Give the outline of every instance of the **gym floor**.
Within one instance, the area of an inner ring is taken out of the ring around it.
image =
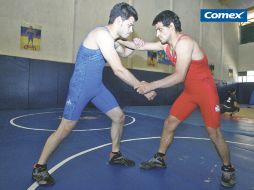
[[[138,190],[142,189],[151,190],[161,189],[180,190],[220,190],[225,188],[220,186],[220,160],[212,144],[208,138],[200,112],[196,111],[183,123],[179,127],[176,132],[174,141],[167,154],[166,161],[168,165],[167,169],[143,170],[139,169],[140,162],[150,159],[157,150],[164,120],[169,110],[168,106],[151,106],[141,107],[136,106],[123,108],[126,114],[125,128],[121,146],[122,153],[135,161],[137,166],[129,168],[107,165],[108,156],[111,149],[110,128],[111,121],[102,113],[92,108],[85,109],[78,125],[73,132],[61,145],[50,159],[48,165],[49,171],[57,181],[53,187],[40,187],[30,179],[33,165],[37,160],[47,138],[56,128],[60,121],[63,110],[54,108],[34,110],[10,110],[0,111],[0,190],[6,190],[42,189],[67,190],[72,189],[79,190],[83,189],[96,190],[108,189],[113,190]],[[254,182],[253,178],[254,168],[254,119],[238,115],[232,117],[222,116],[222,129],[224,136],[230,147],[232,162],[236,169],[237,183],[233,190],[254,190]],[[254,108],[248,108],[251,113]]]

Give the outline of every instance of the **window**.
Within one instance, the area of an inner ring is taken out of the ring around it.
[[[254,29],[254,7],[252,7],[248,9],[247,22],[244,22],[240,23],[240,32],[241,42],[239,43],[243,44],[251,42],[254,42],[254,31],[253,33]]]
[[[240,83],[245,82],[254,82],[254,71],[248,71],[246,72],[239,72],[238,75],[238,82],[242,82]]]
[[[254,23],[254,7],[252,7],[248,9],[247,18],[247,22],[244,22],[240,23],[240,26],[243,26],[249,24]]]
[[[247,82],[254,82],[254,71],[247,71]]]

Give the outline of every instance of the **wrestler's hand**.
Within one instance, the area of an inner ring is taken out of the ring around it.
[[[150,101],[152,100],[156,97],[157,93],[154,91],[151,91],[143,95]]]
[[[152,90],[151,83],[148,83],[144,81],[142,81],[139,86],[136,90],[139,94],[145,94],[151,91]]]
[[[142,47],[145,43],[142,39],[138,38],[134,38],[133,41],[136,47],[138,48]]]

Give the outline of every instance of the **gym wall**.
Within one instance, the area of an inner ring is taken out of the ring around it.
[[[58,62],[39,60],[9,56],[0,55],[0,87],[1,91],[0,96],[0,109],[29,109],[34,108],[63,107],[67,96],[69,81],[74,68],[74,64],[67,64]],[[170,88],[157,90],[158,96],[154,101],[148,102],[144,96],[139,94],[132,88],[117,78],[113,73],[111,67],[105,67],[103,75],[103,80],[105,84],[115,96],[121,106],[134,105],[170,105],[180,93],[182,89],[182,85],[180,84]],[[135,70],[130,70],[137,78],[149,81],[157,80],[168,75],[169,74],[164,73]]]
[[[79,46],[82,40],[89,31],[95,27],[107,24],[110,11],[113,5],[120,1],[114,0],[57,0],[59,1],[45,0],[41,1],[37,0],[0,0],[0,23],[1,27],[0,34],[0,109],[17,108],[56,107],[63,106],[67,92],[69,79],[73,70],[76,54]],[[215,65],[215,70],[214,75],[216,79],[232,82],[236,80],[238,53],[238,36],[237,25],[233,23],[199,23],[199,8],[222,8],[218,1],[202,0],[160,0],[159,3],[155,0],[149,0],[145,1],[145,8],[143,0],[125,0],[136,8],[139,14],[139,19],[135,26],[135,31],[133,36],[139,36],[149,41],[156,41],[155,30],[151,24],[154,17],[161,11],[166,9],[170,9],[177,12],[182,22],[183,31],[190,35],[199,42],[206,52],[209,59],[209,63]],[[181,85],[171,88],[162,90],[157,99],[152,103],[147,104],[142,97],[136,95],[129,87],[118,80],[109,81],[113,78],[110,68],[105,68],[105,77],[106,85],[113,89],[113,93],[116,93],[121,105],[129,105],[170,104],[181,91]],[[122,59],[125,66],[130,69],[141,79],[151,80],[163,77],[174,71],[171,66],[160,64],[156,67],[147,67],[147,52],[136,52],[130,58]],[[41,51],[31,51],[20,49],[20,28],[23,22],[42,26],[41,43]],[[234,72],[234,79],[228,78],[228,68],[232,68]],[[243,68],[253,67],[251,63]],[[241,50],[240,54],[246,55]],[[246,51],[251,51],[247,47]]]
[[[243,44],[239,46],[239,64],[240,62],[238,70],[239,72],[242,71],[254,70],[254,44],[253,42],[251,43]]]
[[[0,54],[21,57],[30,58],[40,60],[46,60],[64,62],[69,63],[73,61],[73,36],[74,4],[75,0],[60,0],[56,1],[48,0],[9,0],[8,1],[0,0],[0,24],[1,28],[0,33]],[[41,40],[41,51],[31,51],[20,49],[20,32],[22,23],[34,24],[42,27]]]

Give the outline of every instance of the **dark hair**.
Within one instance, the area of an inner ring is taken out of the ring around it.
[[[152,24],[153,26],[157,24],[158,22],[162,22],[164,26],[168,26],[172,23],[174,24],[175,28],[175,29],[177,32],[181,32],[182,31],[181,27],[181,23],[179,18],[177,14],[169,10],[165,10],[165,11],[160,12],[154,19]]]
[[[109,20],[108,24],[112,24],[115,20],[117,17],[121,16],[122,19],[125,20],[129,19],[131,16],[134,17],[135,21],[139,20],[138,19],[138,15],[136,11],[133,6],[130,5],[126,3],[122,2],[123,3],[119,3],[115,5],[114,6],[111,11],[110,13]]]

